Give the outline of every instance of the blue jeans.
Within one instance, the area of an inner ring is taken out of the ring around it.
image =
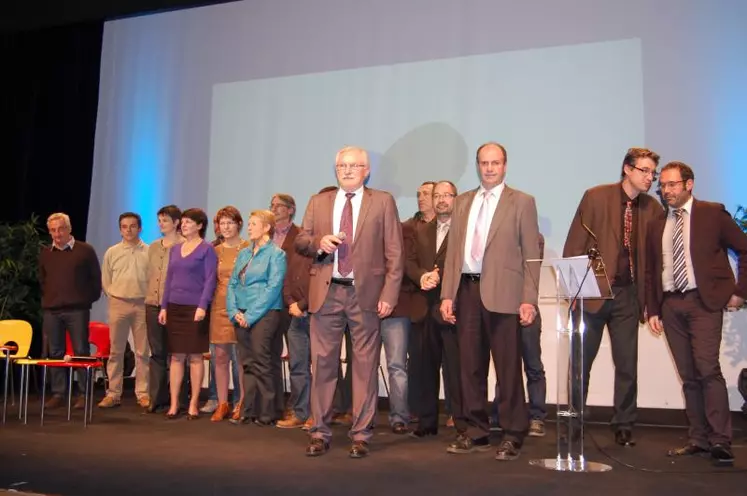
[[[389,421],[390,425],[399,422],[408,424],[410,419],[407,390],[408,385],[406,368],[410,320],[406,317],[394,317],[381,320],[380,331],[386,359],[389,385],[389,404],[390,408]]]
[[[230,351],[231,371],[233,387],[233,404],[237,406],[241,398],[240,379],[239,381],[240,365],[236,344],[232,344],[230,347]],[[209,361],[210,373],[210,378],[208,388],[208,400],[217,401],[217,391],[215,381],[215,362],[214,358]],[[209,350],[211,354],[211,357],[215,357],[215,345],[211,342]]]
[[[290,376],[290,404],[296,417],[305,421],[310,416],[310,386],[311,382],[310,359],[310,321],[308,316],[298,318],[293,316],[287,334]]]
[[[66,353],[66,332],[70,334],[70,338],[74,354],[78,356],[90,356],[89,332],[90,310],[78,309],[74,310],[43,310],[43,333],[47,340],[48,348],[48,359],[63,359]],[[55,395],[60,396],[66,394],[67,374],[64,368],[50,367],[51,392]],[[84,394],[86,372],[81,368],[76,371],[79,393]]]
[[[541,356],[541,331],[542,323],[540,314],[538,313],[536,319],[530,326],[521,328],[522,348],[522,355],[524,370],[527,380],[527,390],[529,401],[529,412],[530,420],[539,420],[544,421],[547,415],[546,400],[546,378]],[[493,411],[494,419],[498,418],[499,383],[496,383],[495,396],[493,404]]]

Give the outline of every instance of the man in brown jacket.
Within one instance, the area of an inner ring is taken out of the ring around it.
[[[583,344],[583,402],[586,403],[590,371],[599,349],[605,325],[608,328],[615,371],[614,396],[614,412],[611,424],[615,432],[615,442],[623,446],[634,446],[632,428],[637,416],[637,368],[639,323],[645,322],[644,286],[646,263],[646,236],[649,223],[661,214],[662,206],[647,193],[656,177],[659,155],[645,148],[630,148],[623,159],[620,182],[597,186],[585,192],[570,227],[563,252],[564,257],[587,255],[592,248],[597,249],[605,264],[614,298],[610,300],[590,300],[584,303],[583,317],[586,329]]]
[[[342,336],[346,325],[350,328],[353,350],[353,423],[349,435],[353,442],[349,452],[351,458],[367,457],[378,393],[378,369],[381,341],[379,320],[388,317],[397,304],[404,264],[402,235],[396,203],[390,193],[364,187],[364,183],[371,171],[367,151],[357,147],[346,147],[338,152],[335,163],[339,190],[312,196],[305,212],[302,228],[296,239],[296,250],[315,259],[310,271],[309,302],[312,367],[311,411],[314,419],[310,443],[306,449],[307,456],[319,456],[328,452],[331,436],[330,423],[339,363]]]

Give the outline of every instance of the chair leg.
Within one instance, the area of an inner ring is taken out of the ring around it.
[[[23,404],[24,393],[25,375],[25,366],[21,364],[21,371],[19,391],[19,400],[18,417],[21,421],[23,417],[23,409],[24,405]]]
[[[84,417],[84,429],[87,428],[88,420],[88,411],[89,393],[92,386],[91,383],[91,379],[92,375],[90,367],[86,368],[85,391]]]
[[[41,424],[43,427],[44,421],[44,410],[45,412],[44,404],[45,406],[46,387],[47,367],[45,364],[43,367],[43,374],[41,404]]]
[[[94,399],[94,386],[95,384],[93,380],[93,371],[91,377],[91,382],[89,390],[89,398],[87,404],[88,405],[87,409],[84,413],[88,415],[88,423],[92,422],[93,409]]]
[[[379,364],[379,369],[381,376],[385,389],[388,398],[390,397],[390,393],[385,374],[382,366],[380,365]]]
[[[15,363],[11,362],[9,370],[10,377],[11,397],[11,406],[15,406],[15,400],[14,379],[14,364]]]
[[[24,416],[23,421],[24,425],[27,425],[28,409],[28,400],[29,382],[29,378],[31,370],[29,365],[24,365],[25,372],[24,395],[23,404]]]
[[[5,356],[5,371],[4,382],[5,380],[4,389],[3,411],[2,418],[2,424],[4,425],[6,421],[8,388],[9,378],[10,351],[6,351]]]
[[[72,396],[73,382],[73,369],[71,366],[69,370],[68,387],[68,394],[67,417],[68,423],[71,419]]]

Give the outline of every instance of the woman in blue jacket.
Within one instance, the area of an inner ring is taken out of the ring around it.
[[[275,407],[276,397],[272,360],[281,358],[273,356],[273,342],[279,329],[280,312],[283,307],[282,294],[283,283],[286,270],[286,257],[284,251],[271,241],[275,226],[275,216],[268,210],[252,211],[248,224],[249,246],[239,252],[227,289],[227,313],[236,327],[239,354],[244,373],[244,410],[236,423],[246,423],[252,421],[259,425],[273,425],[277,416]]]

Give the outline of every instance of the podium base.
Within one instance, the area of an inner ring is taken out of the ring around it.
[[[565,472],[586,472],[591,473],[612,471],[612,466],[601,463],[582,460],[574,460],[554,458],[549,458],[547,459],[540,459],[530,460],[529,464],[535,466],[550,470]]]

